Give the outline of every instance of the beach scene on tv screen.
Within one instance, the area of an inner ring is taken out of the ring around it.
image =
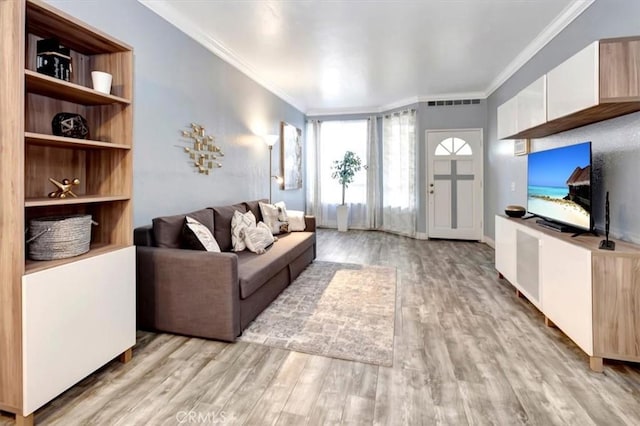
[[[548,219],[555,220],[582,228],[590,229],[590,177],[591,173],[590,156],[590,143],[585,143],[576,145],[529,154],[528,165],[528,212]]]

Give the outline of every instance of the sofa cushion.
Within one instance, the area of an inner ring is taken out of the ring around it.
[[[268,248],[264,254],[260,255],[246,251],[237,253],[238,259],[238,276],[240,284],[240,299],[246,299],[277,273],[284,268],[313,245],[315,241],[315,234],[308,232],[298,232],[284,235]]]
[[[262,222],[258,222],[257,226],[253,227],[247,227],[242,231],[244,234],[243,238],[247,249],[254,253],[260,254],[264,254],[267,247],[274,243],[275,239],[267,225]]]
[[[215,252],[220,252],[220,248],[215,240],[211,231],[204,225],[191,217],[187,215],[183,226],[182,235],[182,242],[185,248],[195,250]]]
[[[286,211],[284,208],[284,202],[273,204],[258,202],[261,210],[264,223],[269,227],[274,235],[288,232],[288,224],[286,221]]]
[[[264,221],[261,212],[259,205],[259,202],[268,202],[268,200],[266,199],[262,199],[260,200],[251,201],[245,202],[243,203],[248,211],[251,211],[254,215],[256,219],[256,222],[259,222]]]
[[[202,209],[190,213],[170,216],[159,217],[152,219],[154,239],[157,247],[166,248],[182,248],[182,229],[187,215],[195,219],[207,227],[210,231],[214,231],[214,217],[211,209]]]
[[[235,210],[244,213],[247,211],[245,204],[241,203],[227,206],[212,207],[215,227],[213,229],[213,234],[222,252],[228,252],[232,250],[231,229],[231,223]]]
[[[231,233],[232,249],[235,253],[246,249],[246,245],[244,241],[244,230],[248,228],[256,228],[256,219],[252,212],[242,213],[238,211],[235,211],[231,222]]]

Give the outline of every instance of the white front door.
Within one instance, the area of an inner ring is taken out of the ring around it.
[[[429,204],[428,209],[428,238],[482,240],[482,204],[483,200],[482,187],[482,129],[465,129],[463,130],[448,130],[426,131],[427,151],[427,188]]]

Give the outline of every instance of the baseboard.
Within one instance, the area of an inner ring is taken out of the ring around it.
[[[495,249],[495,241],[489,237],[485,235],[486,236],[483,236],[482,242],[483,242],[492,248]]]
[[[427,233],[425,233],[417,232],[415,235],[415,239],[422,240],[428,240],[429,238]]]

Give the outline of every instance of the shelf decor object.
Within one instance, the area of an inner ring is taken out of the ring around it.
[[[80,181],[77,177],[70,181],[69,179],[64,179],[60,182],[52,178],[48,180],[58,188],[57,190],[48,194],[48,198],[65,198],[69,195],[77,199],[77,195],[71,190],[72,186],[76,186],[80,184]]]
[[[208,175],[212,169],[223,167],[219,161],[224,154],[219,146],[215,144],[215,137],[211,135],[207,135],[205,128],[201,125],[191,122],[189,130],[182,130],[181,135],[188,139],[189,146],[184,147],[184,152],[188,154],[192,164],[197,169],[198,173]]]
[[[282,189],[286,190],[302,188],[302,143],[301,138],[302,134],[301,130],[290,124],[281,121],[281,147],[282,155],[281,157],[283,177]]]
[[[92,219],[90,215],[75,215],[66,217],[50,217],[35,219],[31,219],[29,227],[29,238],[27,241],[29,248],[29,257],[34,260],[49,260],[62,259],[77,256],[88,252],[90,248],[91,232]]]
[[[82,139],[89,139],[89,128],[86,119],[79,114],[64,112],[55,115],[52,121],[52,133],[56,136],[68,137]]]
[[[14,413],[18,425],[32,425],[36,411],[81,380],[118,357],[124,362],[129,360],[136,341],[136,304],[135,249],[133,245],[132,175],[133,163],[133,48],[40,0],[0,1],[0,51],[12,61],[5,61],[0,76],[0,212],[0,382],[0,411]],[[68,81],[38,72],[38,44],[43,52],[54,52],[62,45],[74,65]],[[97,69],[112,74],[113,82],[110,95],[92,89],[91,71]],[[62,111],[70,115],[58,115],[58,131],[52,119]],[[28,223],[31,231],[29,244],[24,231]],[[41,41],[55,38],[50,47]],[[92,220],[101,224],[97,227],[91,227]],[[87,124],[91,124],[91,140]],[[66,240],[74,235],[74,242]]]

